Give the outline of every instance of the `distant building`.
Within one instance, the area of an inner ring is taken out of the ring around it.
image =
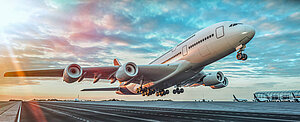
[[[255,97],[261,98],[265,98],[269,100],[270,101],[276,102],[283,101],[294,101],[295,98],[300,98],[300,90],[290,90],[286,91],[262,91],[256,92],[253,94],[257,96]]]

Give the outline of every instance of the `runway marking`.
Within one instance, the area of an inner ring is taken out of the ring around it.
[[[71,109],[84,111],[91,112],[99,114],[103,114],[113,116],[121,117],[126,118],[139,120],[153,122],[160,122],[156,120],[142,118],[127,116],[116,114],[103,112],[91,110],[87,109],[77,108],[62,106],[50,104],[47,104],[47,105],[60,107],[62,108],[66,108]]]
[[[22,101],[19,108],[18,116],[17,121],[18,122],[20,122],[20,118],[22,107]]]
[[[146,108],[146,111],[165,112],[183,113],[188,114],[199,114],[197,113],[189,113],[193,111],[196,112],[200,112],[197,110],[191,110],[188,112],[182,112],[175,109],[173,111],[171,110],[166,110],[168,109],[162,110],[154,110],[150,108],[150,109],[146,107],[133,107],[138,109],[133,109],[129,107],[125,106],[119,106],[121,107],[110,105],[99,105],[97,106],[102,108],[106,107],[115,108],[117,109],[136,110],[145,110]],[[250,117],[244,114],[243,116],[229,115],[221,115],[221,114],[226,112],[221,112],[215,111],[210,114],[211,113],[200,113],[203,115],[210,115],[224,117],[231,117],[235,118],[250,119],[263,120],[280,121],[292,121],[292,122],[295,120],[288,120],[276,118],[272,118],[256,117]],[[85,104],[83,105],[90,106],[95,106],[90,104]],[[220,114],[214,114],[216,113],[222,113]],[[203,119],[202,117],[201,120]],[[249,115],[251,115],[250,113]],[[207,120],[206,118],[205,120]]]
[[[49,108],[39,105],[31,103],[28,103],[38,107],[43,108],[47,110],[62,114],[76,119],[83,121],[89,122],[90,121],[79,117],[73,116],[75,115],[70,115],[64,112],[59,111]]]
[[[220,115],[225,112],[213,112],[216,113],[222,113],[217,115],[214,114],[214,116],[230,117],[238,118],[249,119],[265,120],[278,121],[291,121],[293,122],[294,120],[276,119],[278,118],[269,118],[253,117],[243,116],[227,115]],[[196,113],[183,112],[179,111],[163,110],[159,110],[159,112],[167,112],[182,113],[190,114],[194,114]],[[111,106],[109,106],[109,107],[121,109],[129,109],[127,108],[122,108]],[[146,108],[140,108],[137,110],[143,110]],[[200,113],[203,114],[210,115],[212,114],[204,113]],[[192,110],[190,111],[199,112],[196,110]],[[206,120],[208,119],[201,118],[201,120]],[[156,111],[154,110],[149,110],[148,108],[148,111]],[[194,116],[192,119],[196,119]],[[178,117],[182,117],[180,116],[175,116]],[[161,115],[160,113],[159,115]]]

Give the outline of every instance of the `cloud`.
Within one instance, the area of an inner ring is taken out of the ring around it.
[[[179,0],[171,1],[114,1],[106,0],[102,1],[92,0],[83,1],[79,0],[66,1],[50,0],[43,1],[34,1],[15,3],[17,10],[26,12],[23,19],[7,24],[0,29],[0,64],[3,68],[0,69],[2,75],[5,71],[18,70],[17,65],[22,69],[57,68],[64,68],[67,64],[74,63],[78,63],[84,66],[96,66],[111,65],[114,58],[119,58],[122,62],[133,61],[139,64],[146,64],[159,56],[194,33],[204,28],[221,21],[239,21],[254,26],[256,30],[256,34],[252,41],[248,44],[245,52],[248,54],[249,58],[246,62],[237,61],[234,53],[206,67],[205,70],[210,71],[224,71],[227,77],[235,79],[254,79],[279,77],[299,79],[300,69],[300,49],[299,44],[300,34],[300,12],[299,1],[261,1],[257,0],[249,1],[233,1],[229,0],[219,1],[183,1]],[[22,79],[15,82],[7,79],[1,79],[0,86],[29,85],[39,85],[38,81]],[[270,85],[276,88],[278,83],[254,84],[263,87]],[[21,15],[18,11],[15,15]]]

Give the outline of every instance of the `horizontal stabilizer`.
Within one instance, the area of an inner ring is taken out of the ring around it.
[[[82,91],[118,91],[119,89],[119,87],[113,87],[109,88],[97,88],[85,89],[80,90]]]
[[[64,69],[48,69],[46,70],[42,70],[22,71],[6,72],[4,75],[4,77],[38,77],[36,76],[43,77],[62,77],[63,75],[63,73]]]

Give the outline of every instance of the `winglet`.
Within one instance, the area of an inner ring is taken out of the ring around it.
[[[113,60],[114,66],[120,66],[122,64],[117,60],[119,59],[115,59]]]

